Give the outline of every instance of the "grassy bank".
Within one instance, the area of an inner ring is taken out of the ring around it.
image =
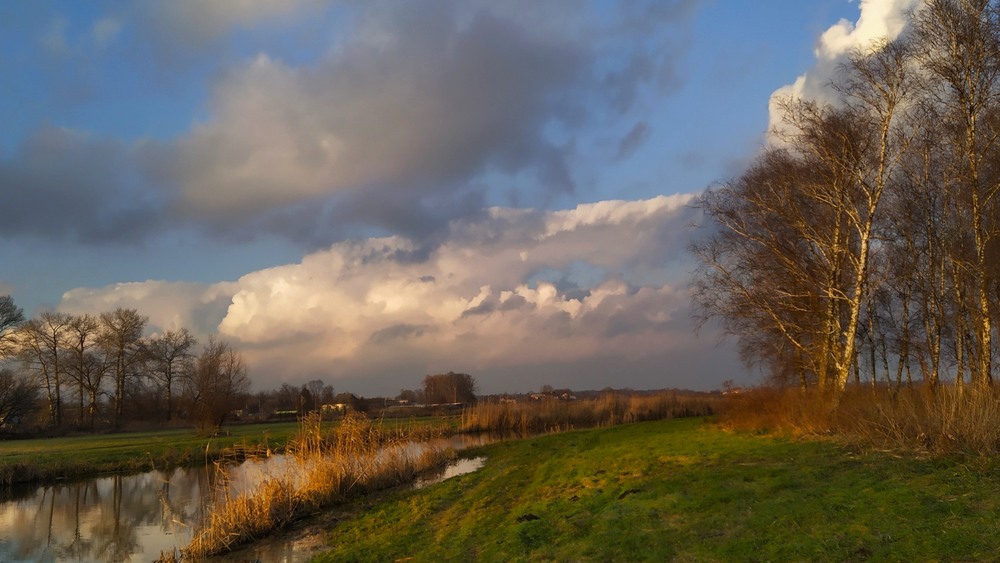
[[[201,464],[221,458],[237,460],[245,454],[268,448],[276,452],[282,451],[290,438],[298,432],[298,422],[281,422],[227,427],[224,435],[209,437],[203,436],[190,429],[177,429],[148,432],[123,433],[26,440],[0,441],[0,485],[40,482],[79,478],[102,473],[145,471],[180,466]],[[421,419],[411,419],[376,421],[379,426],[389,430],[437,427],[447,423],[440,418],[429,417]],[[327,423],[332,427],[337,423]]]
[[[462,454],[488,456],[484,469],[417,491],[403,491],[360,502],[355,517],[344,520],[331,531],[332,550],[319,561],[361,560],[380,561],[411,557],[418,561],[459,560],[809,560],[990,560],[1000,549],[1000,535],[993,532],[1000,510],[1000,463],[986,458],[936,458],[898,457],[883,453],[856,453],[830,442],[805,442],[726,431],[689,419],[572,432],[489,446]]]
[[[144,471],[174,466],[197,464],[223,456],[238,457],[242,451],[252,451],[260,447],[280,450],[297,429],[297,423],[259,424],[231,427],[226,435],[210,437],[201,436],[190,429],[176,429],[159,431],[94,435],[41,439],[0,441],[0,484],[39,482],[76,478],[107,472]]]

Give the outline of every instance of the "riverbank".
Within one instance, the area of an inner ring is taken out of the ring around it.
[[[22,440],[0,441],[0,486],[53,483],[108,473],[126,473],[200,465],[220,459],[240,461],[246,457],[268,452],[280,453],[300,429],[297,421],[227,426],[219,435],[207,437],[189,429],[174,429],[149,432],[136,432]],[[376,423],[387,429],[404,428],[428,428],[456,423],[440,417],[428,417],[417,419],[387,419]]]
[[[881,560],[988,559],[1000,550],[1000,537],[991,531],[1000,513],[1000,496],[989,493],[1000,486],[1000,462],[986,458],[926,458],[882,452],[857,452],[832,442],[797,441],[774,436],[727,432],[700,419],[684,419],[569,432],[467,450],[461,455],[488,457],[483,469],[421,490],[398,490],[362,500],[329,531],[330,549],[318,561],[447,560],[736,560],[753,557],[765,560]]]

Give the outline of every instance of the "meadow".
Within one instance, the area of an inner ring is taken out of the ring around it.
[[[851,448],[830,440],[802,440],[771,434],[726,431],[714,421],[682,419],[567,432],[464,451],[461,456],[486,456],[484,468],[420,490],[397,490],[360,499],[329,532],[330,550],[315,561],[458,560],[507,561],[547,560],[642,561],[814,560],[819,561],[894,560],[988,560],[1000,550],[1000,536],[994,532],[1000,509],[1000,463],[990,457],[928,456]]]
[[[153,431],[87,435],[66,437],[0,441],[0,485],[35,483],[81,478],[104,473],[145,471],[203,464],[219,460],[238,461],[250,455],[260,455],[267,451],[282,452],[287,444],[300,430],[296,421],[227,426],[219,435],[206,436],[188,428]],[[376,421],[379,426],[391,430],[397,428],[431,428],[455,423],[438,417]],[[333,428],[336,422],[325,423]]]

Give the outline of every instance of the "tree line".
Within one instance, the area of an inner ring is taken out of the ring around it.
[[[119,427],[130,420],[148,420],[152,417],[168,423],[179,418],[207,428],[220,425],[232,411],[241,406],[250,384],[246,364],[240,353],[224,340],[213,336],[198,350],[198,340],[185,328],[145,336],[148,320],[135,309],[120,308],[97,315],[77,315],[48,311],[28,320],[9,295],[2,295],[0,302],[0,431],[34,424],[38,405],[43,404],[42,426],[57,429],[70,426],[78,428]]]
[[[742,176],[706,192],[700,205],[715,227],[713,233],[691,246],[700,263],[692,286],[702,319],[718,318],[724,331],[737,339],[742,357],[748,364],[762,366],[772,381],[839,393],[851,382],[898,387],[920,381],[933,389],[949,380],[960,390],[968,384],[987,389],[994,381],[997,327],[1000,320],[1000,4],[995,0],[929,0],[912,13],[911,23],[901,36],[852,53],[833,86],[834,99],[828,103],[790,98],[780,102],[783,119],[771,143]]]
[[[0,295],[0,433],[21,432],[44,428],[50,431],[120,428],[130,424],[152,426],[192,424],[203,430],[214,430],[230,417],[239,416],[244,420],[293,419],[309,412],[325,412],[326,407],[338,405],[345,409],[365,412],[392,404],[413,404],[474,403],[477,382],[470,374],[450,372],[424,376],[422,388],[401,391],[397,400],[365,399],[346,392],[336,393],[332,386],[317,378],[299,386],[283,383],[275,389],[251,392],[246,363],[239,351],[224,340],[213,336],[203,345],[185,328],[146,335],[149,319],[134,309],[120,308],[97,315],[75,315],[48,311],[28,320],[9,295]]]

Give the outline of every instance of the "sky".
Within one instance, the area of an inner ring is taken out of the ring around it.
[[[774,96],[796,95],[821,99],[846,52],[900,32],[917,0],[799,0],[509,1],[162,0],[112,1],[36,0],[0,3],[0,293],[9,293],[29,316],[48,310],[97,313],[127,306],[149,317],[149,333],[186,327],[203,339],[218,333],[243,353],[256,389],[317,379],[362,395],[390,395],[420,385],[423,375],[451,371],[471,373],[483,393],[524,392],[542,387],[715,389],[729,379],[745,384],[757,379],[710,324],[697,332],[688,295],[693,260],[685,249],[708,229],[694,204],[701,191],[739,175],[767,143]]]

